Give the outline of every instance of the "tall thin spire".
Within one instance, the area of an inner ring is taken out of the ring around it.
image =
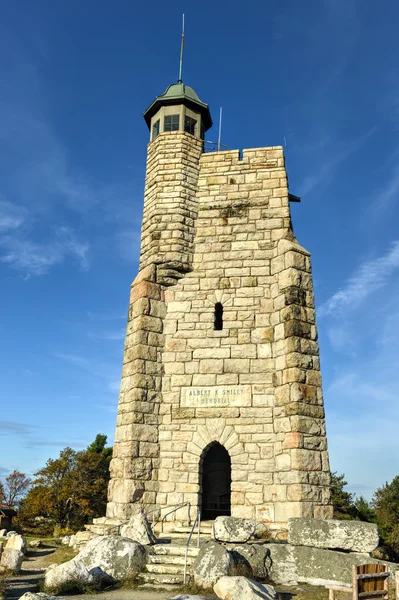
[[[180,55],[179,74],[178,83],[182,84],[182,78],[183,62],[184,42],[184,24],[185,26],[184,13],[182,16],[182,35],[181,44]]]

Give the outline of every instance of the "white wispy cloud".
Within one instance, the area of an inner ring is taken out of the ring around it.
[[[119,393],[119,388],[120,364],[115,361],[115,364],[111,363],[107,363],[83,356],[79,354],[75,354],[60,352],[55,352],[54,356],[76,367],[85,371],[97,379],[99,378],[105,381],[108,389],[113,395]]]
[[[386,285],[390,277],[399,267],[399,240],[392,243],[391,247],[386,254],[380,257],[364,262],[347,282],[345,286],[332,295],[320,308],[318,312],[318,316],[338,314],[348,307],[356,307],[375,291]]]
[[[0,262],[28,276],[48,274],[52,269],[71,259],[76,261],[81,269],[88,269],[88,238],[91,246],[101,249],[92,255],[97,257],[106,244],[108,253],[131,260],[134,256],[133,245],[140,227],[140,217],[134,209],[132,185],[141,192],[142,182],[118,182],[98,180],[98,175],[88,170],[85,164],[74,161],[70,150],[56,130],[48,113],[49,93],[39,71],[30,63],[30,57],[19,55],[15,61],[16,54],[11,52],[15,64],[4,72],[0,85]],[[22,49],[15,47],[17,53]],[[5,41],[0,41],[1,48]]]
[[[0,234],[10,230],[14,230],[19,228],[24,222],[26,217],[26,211],[24,208],[14,204],[0,197]]]
[[[325,146],[323,154],[324,158],[322,163],[319,164],[317,170],[307,175],[299,186],[299,190],[302,195],[308,194],[321,183],[325,186],[330,183],[340,165],[351,156],[359,151],[367,142],[376,130],[374,126],[361,136],[353,141],[345,144],[340,143],[334,145],[341,148],[340,150],[329,149]]]
[[[393,206],[397,202],[399,194],[399,156],[397,156],[396,163],[384,186],[378,191],[370,206],[370,212],[372,217],[385,212]]]
[[[82,270],[87,270],[89,266],[88,256],[89,246],[88,242],[80,242],[69,228],[61,227],[54,232],[53,239],[45,243],[38,243],[22,235],[6,235],[0,238],[0,261],[7,264],[16,270],[21,271],[28,275],[43,275],[49,272],[50,268],[61,263],[69,256],[74,257],[78,262]]]

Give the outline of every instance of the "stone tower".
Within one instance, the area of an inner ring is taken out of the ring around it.
[[[289,517],[301,516],[331,519],[330,480],[311,270],[309,253],[294,238],[290,214],[290,200],[298,199],[289,193],[283,151],[281,146],[214,152],[204,152],[204,133],[212,124],[208,106],[200,101],[194,90],[180,82],[171,86],[143,113],[151,134],[148,149],[139,273],[131,286],[130,302],[107,513],[108,518],[127,520],[135,502],[141,502],[147,509],[190,502],[194,514],[200,509],[204,519],[226,514],[265,521],[274,529],[284,529]],[[172,519],[186,518],[187,506],[171,514]]]

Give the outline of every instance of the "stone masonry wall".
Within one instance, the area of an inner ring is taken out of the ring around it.
[[[107,513],[107,517],[128,518],[135,500],[150,508],[190,501],[194,511],[201,506],[201,480],[202,460],[208,447],[217,441],[228,450],[232,464],[231,515],[264,520],[277,529],[285,528],[289,516],[331,517],[329,470],[309,253],[298,244],[292,232],[284,157],[282,147],[245,149],[241,160],[238,151],[202,154],[202,141],[184,132],[161,133],[149,146],[139,273],[132,286]],[[242,386],[246,400],[232,405],[207,406],[184,402],[189,389],[208,389],[216,386]],[[214,330],[215,303],[223,304],[223,330]],[[188,511],[184,507],[170,518],[185,519]]]
[[[189,501],[196,509],[201,503],[201,458],[209,445],[218,440],[228,450],[232,463],[232,515],[269,521],[276,528],[284,527],[290,516],[330,517],[329,472],[309,255],[296,241],[292,233],[286,176],[282,147],[244,150],[242,161],[237,151],[205,154],[201,157],[197,197],[198,201],[193,268],[178,284],[165,292],[166,314],[164,325],[165,344],[162,356],[164,368],[159,438],[160,447],[159,490],[157,504],[163,505]],[[182,407],[184,390],[193,386],[208,386],[241,385],[250,386],[251,404],[239,407]],[[217,301],[224,306],[223,331],[214,331],[214,308]],[[175,516],[184,518],[186,508]]]
[[[164,291],[167,286],[172,285],[191,268],[194,246],[194,226],[197,213],[197,202],[196,195],[200,156],[202,152],[202,140],[183,132],[174,132],[161,134],[148,147],[140,264],[140,270],[132,285],[128,317],[113,458],[110,465],[111,477],[108,494],[107,517],[125,520],[130,516],[133,502],[140,501],[149,508],[155,507],[159,450],[158,435],[162,377],[163,322],[166,312],[164,301]]]

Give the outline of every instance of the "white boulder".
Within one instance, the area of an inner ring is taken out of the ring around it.
[[[85,548],[75,557],[84,564],[87,569],[92,569],[95,567],[99,567],[109,576],[117,580],[127,577],[134,577],[145,570],[146,560],[146,553],[144,548],[136,542],[129,539],[118,536],[98,536],[88,542]]]
[[[22,563],[24,559],[24,554],[20,550],[14,549],[5,549],[2,554],[0,563],[2,567],[8,570],[12,570],[18,572],[21,570]]]
[[[222,600],[277,600],[277,595],[275,590],[271,585],[262,584],[241,576],[233,577],[225,576],[218,580],[213,589],[216,595]]]
[[[184,594],[182,595],[174,596],[174,597],[169,600],[209,600],[209,596],[190,595]]]
[[[376,549],[379,544],[379,536],[377,527],[375,524],[358,521],[334,520],[321,520],[306,518],[290,518],[288,521],[288,543],[297,546],[309,546],[315,548],[321,548],[337,550],[342,550],[363,553],[369,553]]]
[[[65,583],[72,581],[84,583],[91,583],[93,580],[93,576],[89,573],[89,569],[86,568],[81,561],[76,559],[76,558],[61,564],[47,571],[45,575],[45,588],[50,589],[54,589]]]
[[[130,518],[128,523],[120,528],[120,535],[123,537],[128,538],[142,545],[151,545],[156,543],[156,539],[142,507],[137,504],[134,508],[134,513]]]
[[[19,534],[15,531],[9,531],[6,535],[7,538],[9,538],[13,536],[17,535]]]
[[[68,543],[69,547],[73,547],[75,545],[76,541],[76,537],[77,536],[74,535],[70,536],[69,545]]]
[[[63,600],[63,598],[56,596],[49,595],[45,593],[40,592],[34,593],[30,592],[26,592],[23,596],[20,597],[20,600]]]
[[[68,545],[69,547],[71,536],[63,536],[61,540],[61,544],[66,545]]]
[[[246,519],[224,516],[218,516],[214,522],[212,532],[212,537],[218,541],[223,542],[228,542],[232,543],[236,542],[245,543],[254,535],[256,528],[256,521]]]
[[[7,530],[5,529],[0,529],[0,537],[6,537],[7,535]]]
[[[231,573],[234,567],[234,561],[230,552],[223,546],[215,542],[211,541],[202,546],[193,564],[193,570],[194,582],[200,587],[206,589],[210,588],[222,577]]]
[[[25,537],[19,534],[17,534],[10,537],[7,542],[5,548],[6,551],[11,550],[18,550],[25,554],[27,545]]]

